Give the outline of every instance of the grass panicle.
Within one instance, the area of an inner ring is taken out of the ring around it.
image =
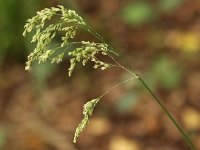
[[[103,38],[103,37],[96,32],[73,10],[65,9],[62,5],[57,7],[46,8],[42,10],[37,12],[36,16],[35,16],[28,20],[24,27],[25,29],[23,34],[25,37],[27,33],[32,32],[34,33],[31,42],[36,44],[35,48],[31,54],[28,57],[25,68],[26,70],[30,69],[33,62],[43,63],[49,61],[52,63],[61,63],[64,59],[65,55],[69,55],[70,66],[68,70],[68,75],[71,76],[73,71],[76,67],[76,63],[80,62],[84,67],[88,61],[94,62],[94,69],[99,69],[103,70],[107,69],[111,67],[118,67],[129,73],[133,77],[119,83],[112,87],[99,97],[91,100],[86,103],[83,108],[83,113],[84,117],[76,129],[73,142],[76,143],[77,139],[86,127],[96,105],[99,101],[101,99],[112,90],[125,83],[130,81],[134,79],[138,79],[141,83],[147,90],[152,96],[157,103],[166,114],[179,131],[190,148],[191,150],[195,150],[195,148],[189,137],[171,114],[166,107],[162,102],[154,93],[139,75],[137,75],[127,62],[123,60],[113,47],[108,44]],[[100,43],[98,43],[87,41],[74,41],[74,37],[76,36],[78,29],[82,29],[90,33],[98,39]],[[99,60],[98,57],[99,54],[109,58],[114,63],[109,63]],[[56,36],[58,34],[62,34],[62,36],[59,43],[52,45],[52,41]],[[72,44],[77,46],[74,49],[66,52]]]

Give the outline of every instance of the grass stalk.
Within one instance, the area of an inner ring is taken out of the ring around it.
[[[164,104],[155,94],[146,83],[140,76],[136,75],[134,71],[132,69],[128,63],[125,63],[128,65],[129,69],[128,69],[117,62],[112,58],[114,57],[111,57],[119,66],[129,73],[134,74],[135,77],[135,74],[138,78],[138,79],[140,82],[146,89],[154,99],[164,112],[172,122],[178,130],[183,138],[186,144],[189,146],[191,150],[196,150],[196,149],[191,140],[184,130],[181,126],[176,120],[173,116],[168,110]],[[112,50],[116,50],[105,41],[100,35],[90,28],[89,29],[88,31],[91,33],[97,38],[101,41],[109,45],[109,48],[110,46]],[[118,55],[117,57],[121,58],[120,59],[122,58]]]
[[[178,129],[187,145],[189,146],[191,150],[196,150],[196,149],[193,144],[189,137],[185,132],[184,130],[179,124],[170,112],[169,112],[164,104],[154,93],[145,82],[142,78],[138,76],[138,79],[141,83],[151,95],[161,108],[172,122],[176,127]]]

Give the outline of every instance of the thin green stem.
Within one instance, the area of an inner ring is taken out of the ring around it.
[[[115,59],[112,55],[108,55],[118,66],[126,71],[132,75],[137,78],[138,77],[132,70],[128,69],[122,65],[116,60]]]
[[[88,25],[83,25],[85,26],[80,26],[89,32],[102,42],[106,44],[110,49],[110,50],[114,55],[115,53],[115,56],[119,58],[129,69],[129,70],[133,70],[129,64],[125,61],[124,60],[116,51],[116,49],[111,46],[107,41],[105,41],[103,37],[99,34],[91,27]]]
[[[192,150],[196,150],[196,149],[193,144],[189,137],[185,132],[184,130],[175,119],[172,114],[168,111],[166,107],[162,102],[154,93],[145,82],[142,78],[138,76],[138,79],[144,86],[152,96],[154,99],[159,105],[166,114],[176,127],[179,131],[187,144],[191,149]]]
[[[111,56],[110,56],[117,65],[123,69],[128,72],[132,75],[133,75],[133,78],[138,78],[138,79],[144,86],[152,96],[154,99],[169,118],[179,131],[186,143],[190,148],[192,150],[196,150],[196,149],[193,144],[189,137],[185,132],[184,130],[170,113],[167,109],[165,105],[162,102],[154,93],[148,86],[141,77],[136,74],[135,73],[131,67],[127,62],[122,59],[120,55],[116,55],[116,57],[117,57],[125,63],[128,67],[129,68],[127,68],[122,65],[116,60],[111,55]],[[101,36],[90,27],[86,25],[86,26],[82,27],[84,28],[102,42],[106,44],[110,47],[111,50],[115,52],[115,49],[102,38],[102,36]],[[108,93],[113,89],[117,87],[125,82],[127,82],[131,80],[129,79],[123,82],[118,84],[106,92],[100,97],[102,97]]]
[[[130,78],[119,83],[114,86],[108,90],[103,94],[98,98],[100,99],[106,95],[112,90],[127,82],[131,80],[138,78],[134,76],[135,77]]]

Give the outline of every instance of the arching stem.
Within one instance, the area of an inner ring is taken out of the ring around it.
[[[178,130],[182,136],[187,145],[189,146],[191,150],[196,150],[196,149],[193,144],[189,137],[184,130],[179,124],[173,116],[168,110],[164,104],[154,93],[145,82],[140,76],[135,73],[127,62],[126,61],[126,65],[129,67],[127,68],[122,65],[116,60],[114,58],[111,54],[110,57],[119,67],[123,69],[127,72],[131,74],[134,77],[125,81],[126,82],[127,82],[133,79],[133,78],[137,78],[140,82],[146,89],[151,95],[160,107],[165,113],[175,126]],[[89,27],[84,28],[93,35],[102,42],[108,45],[111,49],[111,50],[115,52],[115,49],[108,44],[102,37],[91,28]],[[118,84],[109,90],[104,94],[106,94],[111,90],[114,88],[115,88],[124,83],[124,82]],[[119,55],[115,55],[120,59],[122,59]],[[125,62],[124,59],[123,62]]]
[[[182,136],[185,141],[190,148],[192,150],[196,150],[196,149],[193,144],[189,137],[185,132],[184,130],[179,124],[170,112],[169,112],[164,104],[154,93],[145,82],[142,78],[138,76],[138,79],[147,90],[158,104],[162,109],[168,117],[176,127],[178,129]]]

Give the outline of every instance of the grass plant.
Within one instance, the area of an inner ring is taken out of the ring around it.
[[[83,113],[84,117],[76,129],[73,142],[76,143],[77,139],[83,131],[89,122],[90,118],[97,103],[107,94],[112,90],[127,82],[129,82],[132,80],[139,80],[140,82],[146,89],[176,127],[191,150],[195,150],[194,146],[190,139],[184,130],[179,124],[168,110],[164,104],[155,94],[151,89],[139,75],[130,67],[126,61],[122,59],[115,49],[110,44],[105,41],[103,37],[94,30],[73,10],[69,10],[60,5],[57,7],[46,8],[42,10],[37,12],[37,15],[26,21],[25,28],[23,35],[26,36],[26,33],[33,32],[33,34],[31,42],[36,44],[34,51],[30,54],[26,63],[25,70],[30,70],[33,62],[43,63],[48,61],[52,63],[59,63],[63,61],[65,56],[69,56],[70,66],[68,72],[69,77],[71,76],[75,68],[77,63],[81,63],[84,67],[89,61],[94,64],[93,68],[103,70],[112,68],[117,67],[122,69],[130,74],[132,77],[119,83],[114,86],[98,97],[88,101],[83,107]],[[90,33],[97,38],[100,42],[82,41],[75,41],[74,38],[76,35],[78,30],[84,30]],[[52,40],[61,34],[62,36],[59,43],[53,44]],[[103,61],[98,58],[99,55],[109,58],[111,63]],[[74,49],[72,49],[72,44]]]

